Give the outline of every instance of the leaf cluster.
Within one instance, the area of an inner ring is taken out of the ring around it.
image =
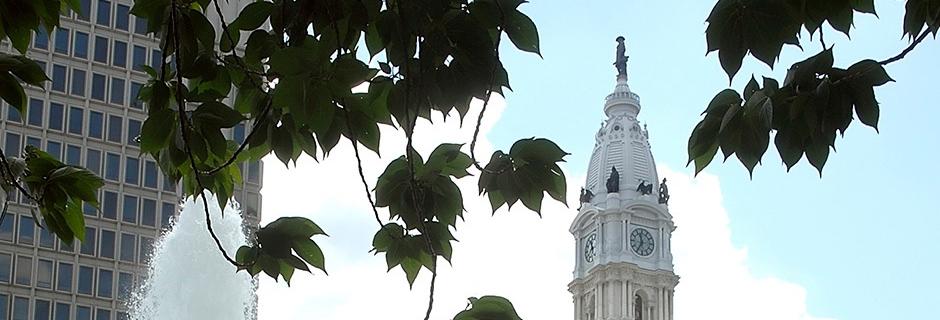
[[[483,296],[478,298],[473,297],[469,298],[469,307],[455,316],[453,320],[487,320],[491,319],[508,320],[521,320],[521,318],[516,312],[511,302],[505,298],[497,296]]]
[[[830,153],[834,149],[837,135],[843,135],[853,120],[858,119],[865,125],[877,129],[880,112],[874,89],[893,80],[883,66],[900,59],[923,39],[928,31],[936,34],[940,21],[940,1],[908,1],[903,31],[914,40],[899,56],[882,61],[863,59],[846,68],[835,67],[833,47],[824,47],[821,52],[791,66],[783,82],[765,76],[760,84],[753,76],[742,91],[727,89],[717,93],[703,113],[704,117],[693,130],[688,143],[689,163],[695,163],[696,174],[709,164],[720,149],[726,160],[734,154],[751,174],[755,166],[760,162],[772,139],[781,159],[789,170],[804,157],[821,173]],[[831,1],[785,0],[762,1],[750,0],[719,0],[709,16],[706,33],[708,52],[717,51],[721,66],[732,80],[741,67],[744,57],[749,54],[773,68],[784,45],[800,46],[799,34],[803,29],[822,38],[825,24],[848,36],[856,13],[876,14],[873,0],[841,0]]]
[[[35,223],[41,228],[45,228],[64,242],[70,245],[76,238],[83,241],[85,234],[85,226],[83,216],[83,206],[99,207],[97,192],[104,184],[103,180],[86,169],[63,164],[47,153],[32,146],[26,146],[25,159],[12,157],[5,159],[0,174],[3,178],[3,192],[6,193],[25,183],[25,188],[19,191],[28,191],[26,196],[36,202],[41,219],[32,211]]]
[[[315,235],[327,235],[319,226],[309,219],[298,217],[282,217],[262,228],[257,231],[257,243],[250,246],[241,246],[236,253],[236,259],[240,270],[245,270],[253,276],[263,271],[267,275],[276,280],[281,276],[289,286],[289,284],[295,269],[310,272],[308,265],[326,272],[324,254],[315,241],[311,239]]]
[[[494,152],[489,162],[484,168],[478,184],[480,194],[486,193],[494,212],[505,204],[509,208],[518,201],[522,202],[524,206],[540,214],[541,204],[545,193],[556,200],[566,204],[566,179],[558,164],[568,154],[550,140],[539,138],[517,140],[512,146],[508,154],[501,151]]]

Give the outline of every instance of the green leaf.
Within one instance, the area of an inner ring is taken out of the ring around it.
[[[539,39],[537,29],[533,21],[526,15],[518,11],[512,11],[507,15],[506,20],[505,30],[510,39],[519,50],[535,53],[541,56],[539,48]]]
[[[242,121],[246,120],[239,112],[222,103],[213,101],[201,104],[193,113],[192,120],[200,125],[216,128],[229,128],[233,127]]]
[[[325,258],[319,246],[312,240],[294,240],[292,244],[293,246],[293,250],[308,264],[325,272]]]
[[[153,110],[141,127],[140,144],[141,152],[152,153],[157,152],[169,145],[176,133],[178,120],[176,111],[169,109]]]
[[[242,10],[238,17],[231,23],[230,27],[237,28],[244,31],[251,31],[259,28],[269,17],[274,6],[273,3],[265,1],[257,1],[249,4],[244,8]]]
[[[7,73],[0,73],[0,97],[13,107],[17,109],[21,115],[25,115],[25,108],[27,104],[27,97],[24,90],[18,81],[14,77]]]
[[[483,296],[479,298],[469,298],[470,306],[468,309],[457,314],[453,319],[456,320],[521,320],[521,318],[517,313],[512,304],[508,299],[497,296]]]
[[[875,60],[868,59],[855,63],[847,69],[848,77],[854,77],[851,82],[872,86],[880,86],[894,81],[887,73],[883,66]]]

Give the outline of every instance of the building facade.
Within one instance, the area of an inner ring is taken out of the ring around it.
[[[99,194],[101,209],[85,208],[86,240],[69,247],[35,224],[26,197],[10,193],[8,213],[0,226],[0,319],[28,320],[41,319],[109,320],[127,318],[127,303],[131,289],[145,277],[146,265],[155,239],[168,228],[179,211],[181,189],[163,177],[153,159],[141,153],[135,140],[146,117],[146,106],[135,97],[148,78],[140,66],[149,65],[159,70],[162,58],[158,38],[146,33],[146,21],[129,14],[133,0],[80,0],[81,14],[72,12],[62,15],[61,27],[48,34],[41,32],[34,35],[28,56],[39,61],[51,79],[44,88],[26,87],[29,101],[26,113],[22,114],[5,103],[0,108],[0,145],[7,156],[18,156],[28,144],[44,150],[68,164],[86,167],[107,181]],[[260,220],[262,167],[260,162],[242,164],[243,183],[235,193],[248,226],[257,226]],[[246,124],[241,124],[229,132],[230,138],[240,142],[246,137]],[[13,52],[6,40],[0,47],[3,52]],[[223,12],[235,14],[237,8],[226,7]],[[231,1],[235,7],[244,1]]]
[[[660,182],[650,149],[648,131],[637,119],[640,109],[640,97],[631,91],[627,81],[626,60],[622,38],[617,38],[620,43],[617,62],[618,75],[614,92],[606,97],[604,111],[607,117],[596,135],[585,186],[582,190],[580,209],[569,230],[576,241],[574,280],[568,286],[573,296],[575,320],[673,320],[673,294],[679,279],[673,270],[671,250],[671,234],[676,229],[668,210],[668,191],[665,181]]]

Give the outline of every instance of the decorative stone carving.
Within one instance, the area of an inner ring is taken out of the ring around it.
[[[662,182],[660,183],[659,194],[659,203],[668,205],[669,198],[670,198],[667,185],[666,184],[666,178],[663,178]]]

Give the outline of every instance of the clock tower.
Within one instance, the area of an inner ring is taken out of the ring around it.
[[[674,272],[671,251],[671,235],[675,227],[668,209],[669,194],[665,179],[659,180],[648,139],[648,130],[636,119],[641,109],[639,96],[630,90],[628,83],[624,38],[619,36],[615,65],[618,72],[614,91],[605,98],[604,109],[606,117],[595,137],[595,146],[591,156],[585,185],[582,190],[579,211],[569,230],[576,240],[574,280],[568,286],[573,296],[575,320],[673,320],[673,294],[679,278]]]

